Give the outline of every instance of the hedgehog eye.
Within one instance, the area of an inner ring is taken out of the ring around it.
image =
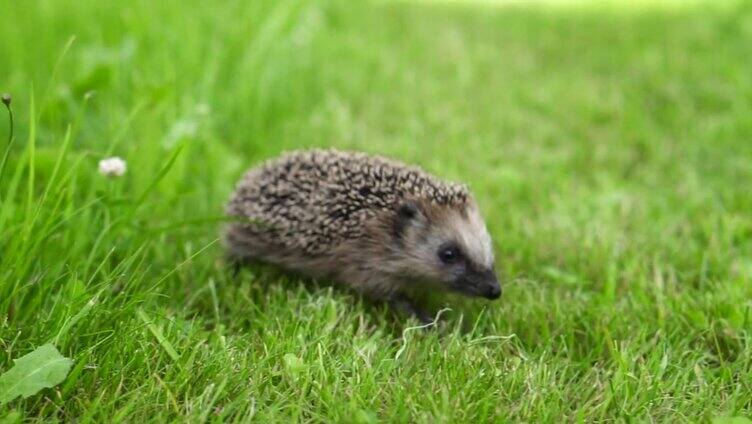
[[[445,264],[453,264],[460,260],[461,254],[457,246],[453,245],[454,244],[450,244],[441,247],[438,252],[438,256],[441,261]]]

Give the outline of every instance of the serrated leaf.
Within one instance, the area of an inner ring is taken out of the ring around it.
[[[18,359],[14,360],[15,366],[0,376],[0,406],[20,396],[26,398],[46,388],[50,388],[62,382],[68,374],[73,363],[71,359],[63,357],[52,344],[47,344],[40,347]]]

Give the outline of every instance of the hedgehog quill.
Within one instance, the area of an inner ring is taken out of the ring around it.
[[[237,220],[227,226],[224,239],[231,258],[239,263],[263,261],[315,278],[327,278],[354,289],[370,299],[387,302],[401,314],[415,317],[426,324],[434,319],[415,300],[422,291],[446,290],[476,297],[495,299],[501,296],[501,287],[495,274],[492,242],[475,200],[466,185],[443,181],[418,168],[378,156],[332,150],[293,151],[249,170],[239,182],[226,207],[226,213]]]

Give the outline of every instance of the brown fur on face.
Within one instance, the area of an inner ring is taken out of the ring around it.
[[[360,265],[348,273],[341,273],[338,278],[346,280],[360,280],[358,268],[368,267],[369,280],[382,280],[386,282],[373,288],[379,292],[408,291],[427,285],[472,295],[489,297],[487,285],[498,284],[493,276],[494,260],[490,238],[474,201],[470,199],[462,205],[437,205],[425,200],[408,199],[392,211],[384,213],[367,223],[366,230],[362,238],[352,243],[345,243],[338,250],[338,257]],[[449,265],[442,262],[438,254],[441,247],[449,244],[456,245],[463,258],[457,264]],[[462,278],[473,272],[487,276],[490,281],[463,281],[470,286],[463,286]],[[351,266],[343,269],[350,270]]]
[[[377,299],[394,299],[420,287],[433,287],[461,292],[469,295],[496,298],[501,292],[493,270],[494,257],[490,238],[475,202],[465,186],[441,181],[419,169],[376,156],[347,152],[314,150],[289,154],[249,171],[239,184],[227,207],[228,215],[247,220],[228,225],[225,238],[230,254],[240,260],[259,259],[316,277],[328,277]]]

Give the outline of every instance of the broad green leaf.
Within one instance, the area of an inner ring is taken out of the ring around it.
[[[14,424],[21,423],[22,421],[22,416],[20,412],[13,410],[12,410],[4,416],[0,418],[0,424]]]
[[[14,361],[16,365],[0,376],[0,406],[20,396],[26,398],[37,393],[43,389],[52,387],[62,382],[70,370],[73,361],[62,356],[52,344],[45,344],[32,352]]]
[[[752,424],[752,420],[748,418],[741,416],[737,416],[733,417],[717,417],[712,419],[712,424]]]

